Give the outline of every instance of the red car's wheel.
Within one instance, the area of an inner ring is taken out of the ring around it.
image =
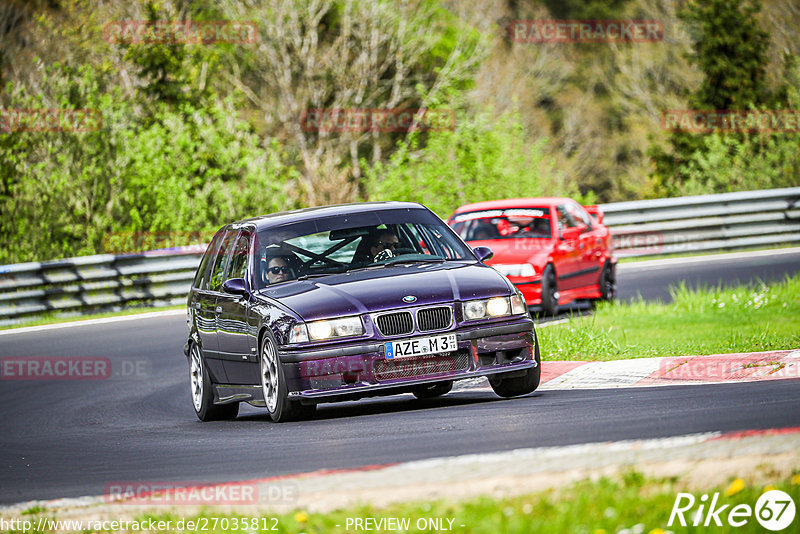
[[[613,301],[616,296],[616,280],[614,267],[610,264],[606,263],[603,268],[599,281],[601,295],[601,299],[609,302]]]
[[[545,313],[551,315],[555,315],[558,309],[558,300],[559,296],[557,287],[557,283],[554,269],[552,265],[547,265],[542,275],[541,296],[541,304]]]

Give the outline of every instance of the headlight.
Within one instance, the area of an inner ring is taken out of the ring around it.
[[[464,315],[465,319],[470,320],[482,318],[486,315],[486,301],[482,300],[475,300],[464,303]]]
[[[488,317],[499,317],[513,315],[523,314],[527,311],[521,294],[516,294],[509,297],[497,297],[486,299],[468,301],[463,304],[463,314],[465,320],[473,320]]]
[[[339,337],[344,337],[360,335],[364,333],[364,328],[362,323],[360,317],[346,317],[344,318],[316,321],[307,324],[308,337],[312,340],[322,340]]]
[[[527,263],[523,264],[495,264],[491,266],[506,276],[519,276],[530,277],[535,276],[536,272],[532,264]]]
[[[487,314],[494,317],[508,315],[510,311],[509,299],[504,297],[497,297],[497,298],[488,299],[486,309],[487,307]]]

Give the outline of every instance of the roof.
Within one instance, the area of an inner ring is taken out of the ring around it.
[[[381,211],[393,209],[426,209],[422,205],[412,202],[384,201],[386,202],[364,202],[305,208],[284,212],[273,213],[246,219],[231,224],[235,226],[246,225],[253,225],[259,230],[315,218],[323,218],[341,216],[358,213]]]
[[[536,197],[532,198],[521,198],[507,199],[487,201],[463,205],[456,209],[454,214],[459,213],[492,209],[522,208],[551,206],[573,201],[572,199],[561,197]]]

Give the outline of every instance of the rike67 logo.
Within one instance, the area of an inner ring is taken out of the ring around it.
[[[765,529],[772,531],[781,531],[792,525],[796,514],[795,504],[791,496],[781,490],[769,490],[762,494],[753,507],[747,504],[739,504],[731,507],[731,504],[723,504],[720,500],[720,492],[715,492],[712,497],[704,493],[698,500],[692,493],[679,493],[674,503],[667,526],[716,526],[721,527],[726,524],[735,527],[741,527],[746,525],[754,519]]]

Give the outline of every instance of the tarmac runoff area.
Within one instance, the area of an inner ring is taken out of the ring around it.
[[[0,508],[2,518],[22,517],[22,512],[37,505],[51,518],[95,520],[135,518],[145,510],[157,513],[172,511],[186,517],[203,512],[255,514],[263,511],[285,512],[295,510],[322,512],[365,503],[381,506],[399,502],[464,499],[484,495],[503,497],[561,487],[575,481],[610,476],[632,469],[652,477],[678,477],[678,485],[687,492],[725,485],[733,478],[742,477],[748,485],[765,485],[790,476],[800,468],[800,427],[730,433],[715,432],[656,439],[595,443],[558,447],[519,449],[510,451],[439,458],[403,463],[231,482],[201,488],[236,488],[259,496],[246,504],[192,504],[163,501],[163,496],[140,496],[132,501],[113,501],[108,495],[48,501],[33,501]],[[799,377],[800,350],[704,356],[655,358],[605,362],[542,362],[542,389],[586,389],[781,379]],[[454,391],[490,389],[485,379],[459,383]]]

